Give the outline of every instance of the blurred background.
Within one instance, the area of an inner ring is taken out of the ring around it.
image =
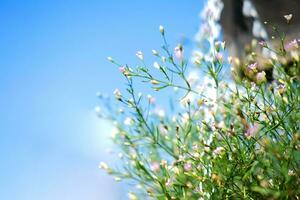
[[[159,25],[164,25],[170,44],[175,45],[184,38],[188,48],[192,48],[191,41],[198,29],[200,22],[198,14],[202,8],[204,0],[192,0],[188,1],[170,0],[163,1],[159,0],[145,1],[130,0],[126,1],[84,0],[53,0],[49,1],[19,0],[0,0],[0,106],[1,110],[0,119],[0,150],[1,154],[0,169],[0,199],[7,200],[100,200],[110,200],[127,199],[125,186],[121,183],[117,183],[97,167],[101,160],[108,162],[118,162],[111,159],[106,149],[112,148],[109,138],[109,126],[98,119],[93,108],[99,103],[95,94],[98,91],[109,94],[117,87],[122,88],[123,81],[118,69],[106,60],[107,55],[126,63],[137,63],[135,55],[137,50],[141,50],[145,53],[145,57],[150,56],[152,49],[159,49],[161,41],[158,29]]]

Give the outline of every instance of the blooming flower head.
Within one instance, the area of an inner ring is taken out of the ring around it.
[[[286,90],[286,86],[284,84],[280,84],[276,89],[277,89],[279,94],[283,94]]]
[[[160,169],[160,163],[156,162],[152,162],[154,163],[151,163],[150,169],[154,172],[158,172]]]
[[[192,164],[188,162],[189,163],[185,163],[184,166],[184,170],[186,171],[190,171],[192,168]]]
[[[225,149],[222,147],[217,147],[213,152],[216,156],[220,155]]]
[[[161,118],[164,118],[165,116],[165,111],[164,110],[160,108],[156,108],[154,111],[154,114]]]
[[[140,60],[144,60],[144,56],[142,52],[140,51],[139,50],[136,54],[136,55]]]
[[[256,62],[248,65],[248,69],[249,69],[255,72],[257,69],[257,67],[258,63]]]
[[[257,73],[256,78],[258,84],[260,84],[264,82],[266,82],[267,78],[266,80],[266,74],[263,70],[262,72]]]
[[[129,117],[128,117],[124,120],[124,124],[130,126],[133,124],[133,119]]]
[[[124,74],[126,70],[126,68],[127,67],[123,66],[119,68],[119,71]]]
[[[100,169],[107,170],[108,169],[108,165],[104,162],[100,162],[99,167]]]
[[[222,53],[219,52],[216,54],[216,58],[218,62],[223,62],[223,57]]]
[[[263,47],[267,47],[268,46],[266,41],[260,41],[259,44],[260,45]]]
[[[183,58],[183,49],[181,45],[177,45],[179,46],[175,47],[174,52],[176,58],[180,60],[184,59]]]
[[[289,15],[284,15],[284,17],[287,21],[287,23],[291,23],[290,22],[292,19],[293,15],[291,14],[287,14]]]
[[[289,51],[299,49],[300,45],[300,39],[296,40],[298,39],[293,39],[293,40],[289,42],[289,43],[285,45],[285,49]]]

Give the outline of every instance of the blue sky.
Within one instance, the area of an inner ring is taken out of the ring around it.
[[[47,200],[60,199],[67,200],[126,199],[122,184],[115,183],[111,178],[97,168],[101,160],[110,160],[105,150],[111,146],[107,138],[108,126],[98,120],[94,112],[94,108],[97,104],[96,91],[111,93],[116,87],[121,87],[124,82],[119,74],[118,69],[106,61],[106,56],[111,56],[127,63],[136,63],[135,52],[140,49],[145,52],[146,57],[151,54],[151,49],[158,49],[161,43],[158,27],[160,24],[164,25],[170,41],[175,46],[182,36],[192,39],[198,28],[200,22],[198,14],[203,4],[202,0],[181,1],[177,0],[127,1],[105,0],[60,1],[0,0],[0,103],[1,112],[0,117],[0,150],[1,154],[0,175],[0,199],[11,200]]]

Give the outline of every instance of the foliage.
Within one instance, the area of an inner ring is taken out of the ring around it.
[[[127,92],[123,94],[117,89],[114,93],[116,99],[123,108],[119,110],[114,106],[110,106],[103,100],[109,112],[101,117],[113,122],[115,127],[113,139],[120,148],[120,158],[123,163],[121,169],[113,169],[103,162],[99,166],[110,174],[114,175],[116,180],[129,179],[139,186],[127,195],[132,199],[300,199],[300,134],[299,130],[300,106],[299,72],[300,68],[299,55],[299,40],[291,41],[292,49],[287,49],[284,45],[284,39],[280,50],[276,51],[264,43],[260,46],[270,49],[277,54],[271,58],[265,58],[274,71],[272,80],[267,80],[266,73],[257,69],[261,62],[255,62],[256,57],[252,52],[248,53],[252,59],[239,64],[251,78],[239,79],[239,84],[224,80],[223,67],[238,61],[230,59],[228,63],[224,58],[225,44],[217,41],[209,58],[199,57],[194,62],[206,75],[205,80],[187,76],[188,62],[184,57],[184,49],[180,44],[172,52],[166,38],[164,29],[160,26],[160,30],[163,40],[162,52],[152,51],[154,56],[158,59],[153,65],[161,73],[161,77],[154,76],[151,68],[145,65],[143,52],[136,52],[141,64],[136,68],[119,64],[109,56],[109,61],[117,65],[127,82]],[[151,95],[145,96],[136,92],[134,85],[135,81],[142,81],[150,84],[155,91],[163,91],[169,88],[182,91],[182,98],[174,100],[173,104],[178,106],[174,115],[156,112],[155,99]],[[291,74],[289,68],[294,71]]]

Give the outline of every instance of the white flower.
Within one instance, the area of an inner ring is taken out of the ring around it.
[[[113,93],[114,93],[115,97],[117,100],[121,100],[122,95],[121,94],[120,90],[119,89],[115,89]]]
[[[185,96],[185,97],[180,100],[180,104],[184,107],[186,106],[195,100],[196,96],[194,93],[190,92]]]
[[[284,15],[284,17],[287,21],[288,24],[291,20],[293,16],[292,14],[287,14],[289,15]]]
[[[101,111],[101,107],[100,106],[96,106],[95,108],[95,112],[98,113],[102,112]]]
[[[177,45],[179,46],[175,47],[174,52],[176,58],[180,60],[184,59],[183,58],[183,49],[181,45]]]
[[[124,120],[124,124],[130,126],[132,125],[134,121],[133,120],[132,118],[128,117]]]
[[[144,56],[142,52],[140,51],[139,50],[136,54],[137,57],[141,60],[145,59],[144,58]]]
[[[155,114],[161,118],[164,118],[165,116],[165,111],[163,109],[157,108],[154,110],[154,114]]]

